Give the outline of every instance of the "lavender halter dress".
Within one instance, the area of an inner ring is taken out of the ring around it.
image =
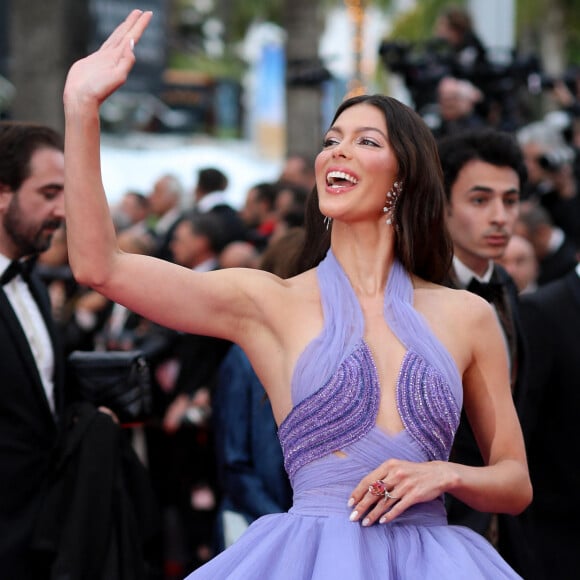
[[[279,436],[294,492],[293,506],[288,513],[265,515],[252,524],[234,545],[191,574],[188,579],[230,580],[364,580],[485,579],[519,578],[484,538],[467,528],[448,525],[442,497],[413,506],[391,523],[366,527],[349,521],[348,499],[358,481],[390,457],[414,461],[447,460],[459,420],[462,401],[462,383],[453,359],[431,332],[422,316],[412,306],[413,291],[410,279],[398,261],[393,265],[385,291],[384,310],[385,320],[407,350],[402,363],[397,384],[397,405],[405,429],[390,436],[375,425],[381,393],[372,355],[364,340],[364,316],[350,283],[331,250],[317,269],[325,323],[322,333],[306,347],[295,368],[292,384],[293,409],[279,427]]]

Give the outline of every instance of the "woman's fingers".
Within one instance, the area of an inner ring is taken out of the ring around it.
[[[366,493],[362,500],[354,506],[350,516],[351,522],[360,521],[363,526],[370,526],[382,518],[393,509],[400,499],[395,495],[396,491],[393,487],[390,491],[379,497],[371,493],[370,491]],[[397,513],[401,513],[405,509],[400,509]]]
[[[389,507],[385,501],[385,492],[391,489],[387,481],[388,467],[387,463],[380,466],[362,479],[352,493],[349,501],[349,505],[352,509],[350,517],[350,521],[362,521],[364,525],[369,525],[381,516],[384,511]]]
[[[401,514],[409,507],[418,501],[429,499],[425,494],[435,496],[438,492],[428,490],[432,485],[430,476],[432,465],[411,462],[395,459],[389,459],[365,477],[361,481],[353,491],[349,504],[352,509],[350,519],[361,523],[365,526],[369,526],[377,522],[384,523],[391,521]]]
[[[106,49],[116,47],[124,42],[126,38],[131,38],[132,36],[133,29],[139,22],[143,18],[148,15],[147,23],[150,20],[151,12],[146,12],[136,9],[131,12],[121,24],[119,24],[116,28],[103,43],[101,46],[102,49]],[[139,36],[141,35],[147,24],[141,29]]]
[[[64,96],[65,102],[74,105],[79,102],[96,102],[98,106],[112,93],[124,83],[135,61],[133,50],[134,45],[138,42],[150,22],[152,15],[150,11],[144,12],[135,9],[115,30],[97,51],[74,64],[67,77]]]
[[[362,479],[353,492],[348,504],[352,510],[350,519],[361,523],[365,526],[371,525],[376,522],[385,523],[392,521],[411,506],[417,503],[429,501],[439,497],[446,489],[446,483],[450,478],[449,471],[451,467],[447,462],[433,461],[419,463],[402,460],[390,459],[382,464],[378,468]]]
[[[134,46],[138,43],[142,35],[149,24],[153,14],[151,11],[142,12],[129,29],[129,30],[126,36],[130,38]]]
[[[368,491],[369,486],[374,482],[383,478],[387,472],[387,468],[385,464],[383,464],[373,471],[369,473],[366,477],[362,479],[353,491],[351,495],[351,500],[348,504],[356,504],[364,498]]]

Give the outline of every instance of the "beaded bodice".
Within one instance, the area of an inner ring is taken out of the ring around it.
[[[380,390],[370,351],[367,344],[363,343],[344,360],[330,380],[320,389],[299,403],[280,426],[279,436],[284,453],[285,465],[290,478],[303,465],[315,459],[342,448],[362,438],[375,424],[380,398]]]
[[[329,253],[317,270],[324,316],[324,330],[305,350],[299,360],[294,375],[292,389],[294,408],[280,426],[279,435],[284,454],[286,468],[291,478],[302,466],[363,439],[375,427],[380,399],[380,386],[376,368],[370,350],[364,340],[364,321],[360,306],[347,278],[333,254]],[[404,428],[421,449],[425,460],[447,459],[459,421],[462,398],[461,381],[453,360],[429,329],[424,319],[412,306],[412,287],[409,277],[399,263],[395,261],[385,291],[385,319],[407,350],[400,368],[396,388],[397,406]]]

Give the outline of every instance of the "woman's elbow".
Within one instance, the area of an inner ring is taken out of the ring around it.
[[[99,275],[99,273],[96,269],[92,268],[87,263],[85,265],[71,268],[72,274],[76,282],[81,286],[97,290],[105,285],[106,276]]]
[[[511,515],[519,515],[530,505],[533,499],[533,488],[529,476],[527,473],[525,479],[518,485],[514,487],[516,493],[514,500],[507,513]]]
[[[82,286],[91,288],[98,291],[106,287],[110,280],[114,267],[114,258],[110,260],[92,260],[80,258],[74,259],[69,259],[69,263],[73,277],[78,284]]]

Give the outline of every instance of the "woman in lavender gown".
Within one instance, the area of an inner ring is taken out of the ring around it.
[[[195,579],[332,579],[365,580],[376,578],[517,578],[488,542],[468,529],[447,524],[442,497],[448,492],[480,511],[519,513],[531,502],[531,492],[522,437],[510,395],[507,357],[498,324],[490,306],[474,294],[437,286],[449,267],[451,246],[443,225],[444,197],[436,148],[428,129],[414,112],[390,97],[360,96],[341,103],[316,160],[316,184],[307,209],[308,232],[301,273],[285,281],[264,271],[235,269],[200,274],[163,261],[119,251],[99,173],[99,105],[123,83],[134,62],[133,48],[152,17],[148,12],[133,11],[98,51],[72,66],[65,86],[67,226],[71,266],[77,279],[160,324],[191,333],[218,336],[241,344],[266,389],[279,429],[285,464],[295,492],[291,511],[257,519],[233,546],[190,575]],[[448,454],[464,404],[487,464],[482,468],[449,463]]]

